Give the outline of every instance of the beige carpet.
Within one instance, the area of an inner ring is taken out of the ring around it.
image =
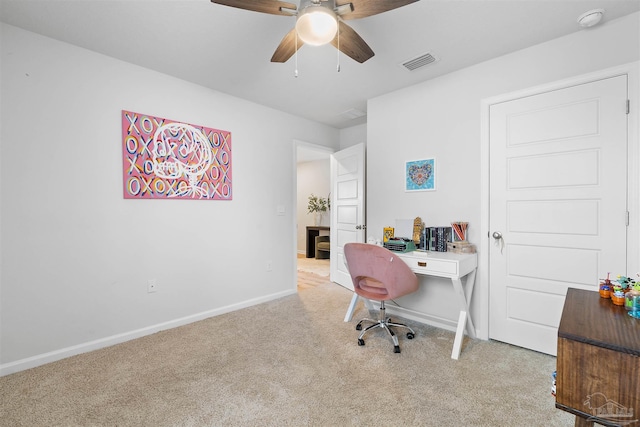
[[[0,425],[5,426],[350,426],[573,426],[573,417],[554,408],[554,400],[550,393],[551,373],[555,368],[555,358],[501,343],[466,340],[460,360],[449,359],[454,333],[410,322],[418,334],[414,340],[401,339],[402,354],[394,354],[388,337],[380,335],[369,336],[364,347],[357,346],[355,322],[343,323],[343,317],[352,293],[337,285],[324,281],[295,295],[57,362],[0,378]],[[365,309],[359,305],[355,318],[365,316]]]

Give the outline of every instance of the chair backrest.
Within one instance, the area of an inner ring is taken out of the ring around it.
[[[406,263],[386,248],[372,244],[358,243],[347,243],[344,247],[344,253],[348,269],[351,276],[356,294],[366,298],[379,301],[393,299],[416,291],[418,287],[418,280],[415,274]]]

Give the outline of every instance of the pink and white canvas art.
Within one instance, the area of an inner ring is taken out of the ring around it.
[[[189,199],[212,200],[232,200],[231,132],[184,123],[144,114],[122,110],[122,121],[123,173],[124,199]]]

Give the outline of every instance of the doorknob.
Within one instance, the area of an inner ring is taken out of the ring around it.
[[[495,241],[495,245],[500,247],[500,251],[502,255],[503,252],[504,246],[504,240],[501,233],[502,232],[496,231],[491,234]]]

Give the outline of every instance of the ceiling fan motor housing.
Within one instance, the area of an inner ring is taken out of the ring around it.
[[[321,5],[325,7],[329,8],[333,10],[335,7],[335,0],[300,0],[299,10],[303,10],[306,7],[312,4],[317,5]]]

